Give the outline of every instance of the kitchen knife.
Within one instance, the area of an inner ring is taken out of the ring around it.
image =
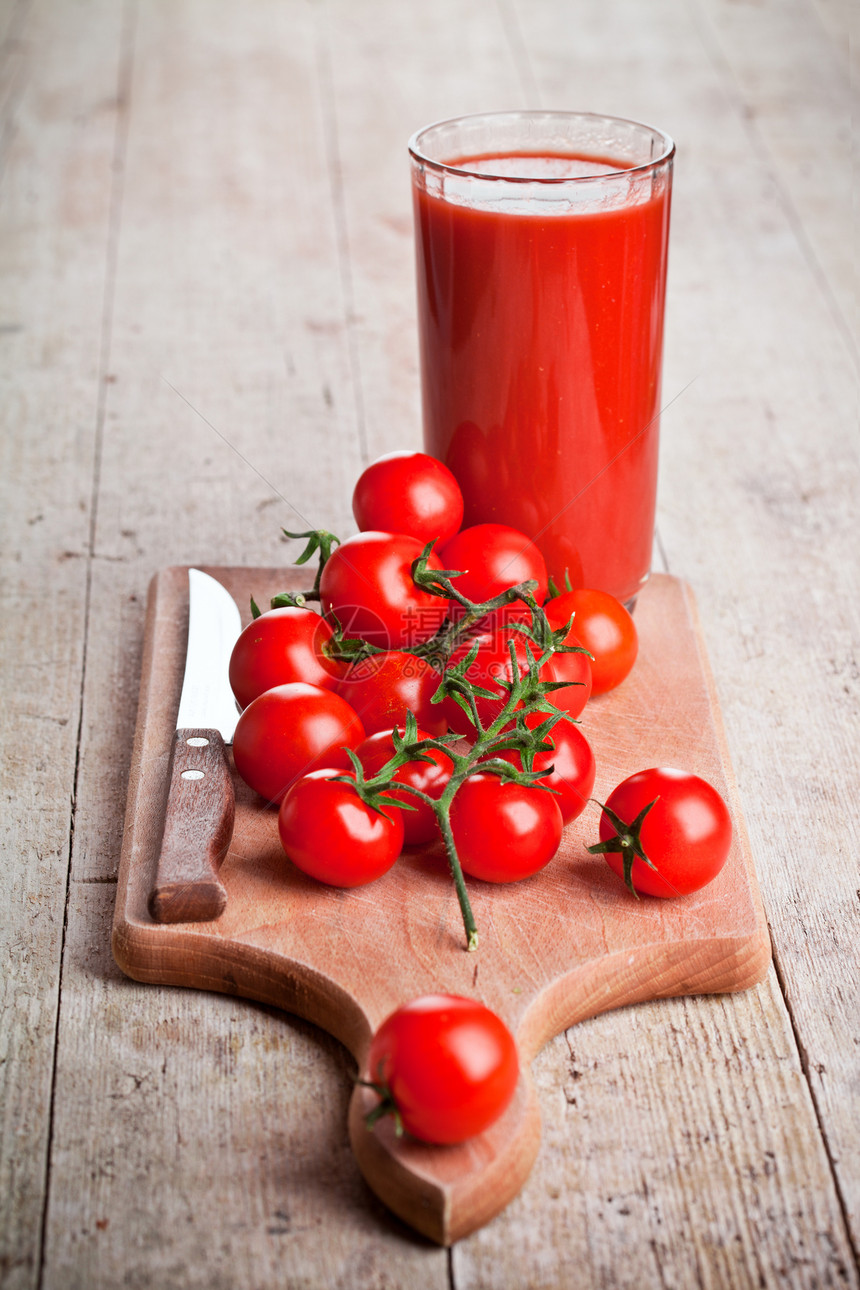
[[[155,883],[149,899],[149,912],[155,921],[165,923],[209,921],[221,915],[228,895],[217,874],[232,837],[235,809],[234,792],[226,747],[231,744],[239,712],[229,683],[228,670],[232,649],[241,629],[239,610],[227,590],[214,578],[197,569],[189,569],[189,623],[185,670],[172,749],[164,830]]]

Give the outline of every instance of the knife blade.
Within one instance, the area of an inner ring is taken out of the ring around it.
[[[235,798],[227,752],[238,720],[238,710],[228,679],[229,658],[241,628],[240,612],[226,588],[210,575],[189,568],[189,621],[185,668],[171,755],[165,823],[154,886],[149,897],[149,912],[155,921],[163,923],[211,921],[223,913],[228,893],[217,875],[232,838],[235,810]]]

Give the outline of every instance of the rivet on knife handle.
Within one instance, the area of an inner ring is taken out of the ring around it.
[[[211,921],[222,913],[226,904],[226,891],[217,874],[229,847],[233,830],[235,810],[234,792],[223,739],[217,730],[186,729],[175,731],[164,831],[155,884],[149,900],[149,911],[154,920],[163,923]]]

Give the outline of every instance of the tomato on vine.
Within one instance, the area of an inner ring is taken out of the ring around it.
[[[359,637],[384,650],[415,646],[427,640],[437,632],[447,614],[447,601],[416,586],[411,573],[412,564],[422,555],[425,544],[413,536],[379,531],[366,531],[347,539],[331,553],[323,566],[319,581],[319,593],[324,613],[335,616],[348,636]],[[440,570],[444,567],[432,551],[427,558],[428,568]]]
[[[459,592],[473,602],[484,603],[508,588],[529,580],[535,580],[538,586],[534,594],[538,603],[543,603],[547,590],[547,568],[542,554],[528,536],[508,526],[494,523],[485,523],[463,529],[437,550],[442,568],[461,573],[453,582]]]
[[[564,719],[560,719],[548,730],[544,741],[552,745],[551,751],[535,752],[531,766],[526,766],[521,753],[511,749],[494,754],[518,768],[549,772],[535,782],[553,790],[565,825],[580,816],[587,804],[593,789],[596,772],[596,762],[590,743],[579,727]],[[525,717],[525,724],[534,731],[548,720],[545,713],[534,712]]]
[[[561,811],[553,793],[542,788],[504,781],[498,774],[480,772],[469,776],[460,786],[451,804],[450,817],[451,829],[463,872],[469,876],[498,884],[517,881],[532,875],[546,866],[555,855],[561,842],[563,823]]]
[[[329,885],[349,888],[365,884],[379,878],[392,867],[400,854],[403,842],[402,812],[382,801],[379,810],[362,800],[354,786],[355,775],[327,766],[296,779],[281,803],[278,818],[279,835],[287,857],[306,874]]]
[[[440,676],[426,659],[401,651],[390,651],[370,656],[353,665],[335,686],[335,691],[357,711],[367,734],[390,730],[404,723],[408,710],[414,714],[419,725],[432,737],[446,732],[447,722],[442,706],[431,702],[440,682]]]
[[[422,754],[427,760],[411,760],[396,770],[392,777],[393,783],[405,784],[424,793],[433,800],[438,800],[450,780],[453,767],[451,760],[441,749],[430,747]],[[417,845],[429,842],[439,835],[438,823],[433,808],[412,794],[391,789],[386,795],[392,800],[412,808],[402,812],[405,845]],[[396,750],[391,731],[380,731],[371,735],[356,748],[356,754],[368,779],[376,775],[393,756]],[[420,741],[430,737],[427,732],[419,728],[415,733],[415,740]]]
[[[316,612],[302,607],[283,607],[270,610],[253,619],[240,634],[233,649],[229,665],[229,681],[238,704],[243,708],[265,691],[278,685],[294,682],[304,682],[323,688],[333,688],[345,671],[346,667],[325,656],[324,647],[332,640],[333,628]]]
[[[544,605],[544,611],[553,629],[563,627],[574,617],[567,643],[582,645],[592,656],[591,665],[592,694],[599,695],[615,688],[627,677],[634,665],[638,652],[638,633],[632,616],[623,604],[609,593],[594,589],[577,589],[554,597]]]
[[[727,860],[732,842],[732,823],[727,805],[713,786],[699,776],[672,768],[652,768],[632,774],[612,792],[602,810],[599,829],[601,841],[587,849],[593,854],[603,854],[612,871],[621,876],[632,893],[668,898],[697,891],[716,878]]]
[[[513,1099],[519,1075],[519,1060],[515,1040],[499,1016],[481,1003],[461,996],[443,994],[421,997],[401,1006],[382,1023],[372,1038],[367,1060],[367,1078],[360,1082],[377,1092],[381,1100],[367,1118],[368,1128],[385,1115],[394,1115],[397,1128],[426,1143],[457,1144],[484,1132],[501,1117]]]

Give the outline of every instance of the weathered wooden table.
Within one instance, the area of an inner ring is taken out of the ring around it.
[[[438,0],[431,7],[391,0],[1,0],[0,5],[0,361],[2,365],[2,960],[0,1285],[11,1288],[382,1287],[856,1286],[860,1283],[860,917],[857,806],[860,783],[860,611],[856,139],[857,9],[839,0]],[[113,963],[110,945],[149,579],[168,564],[275,565],[290,558],[279,533],[300,515],[347,534],[355,475],[379,452],[420,443],[406,137],[431,118],[508,106],[576,107],[635,117],[663,126],[677,141],[656,567],[688,580],[696,594],[773,941],[774,963],[763,983],[739,994],[642,1003],[582,1022],[548,1043],[533,1063],[543,1122],[542,1150],[522,1192],[497,1219],[446,1251],[391,1217],[361,1180],[345,1133],[353,1060],[327,1033],[275,1009],[222,995],[130,982]]]

